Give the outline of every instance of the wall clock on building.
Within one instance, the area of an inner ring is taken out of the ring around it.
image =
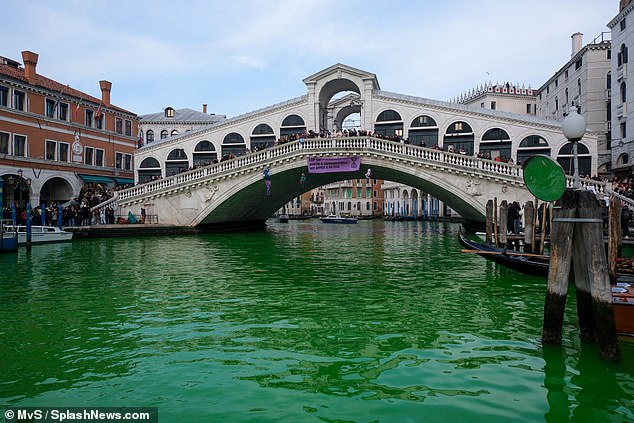
[[[82,153],[83,149],[82,145],[77,139],[72,145],[72,150],[74,154],[79,155]]]

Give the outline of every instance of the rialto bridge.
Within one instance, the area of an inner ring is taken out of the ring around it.
[[[210,227],[260,225],[285,203],[304,192],[323,185],[346,179],[362,179],[367,169],[371,169],[372,177],[401,183],[418,188],[444,202],[467,220],[484,221],[486,202],[494,197],[522,203],[533,198],[525,187],[520,166],[372,137],[311,138],[286,143],[215,164],[194,169],[117,192],[114,198],[99,206],[109,205],[125,215],[128,211],[138,215],[140,208],[145,208],[148,214],[158,215],[161,223],[185,226]],[[324,158],[358,157],[361,166],[358,171],[326,173],[308,173],[308,160],[315,157]],[[271,171],[271,193],[267,196],[262,171],[267,165]],[[585,179],[584,184],[592,184],[598,192],[604,189],[603,184]],[[305,185],[298,183],[302,171],[308,175]]]
[[[143,206],[149,214],[157,214],[161,222],[182,225],[209,225],[264,221],[289,200],[313,188],[337,181],[364,177],[347,173],[310,174],[305,188],[298,185],[299,173],[307,171],[306,161],[309,156],[325,157],[359,155],[363,169],[372,168],[373,177],[401,183],[418,188],[444,202],[467,219],[483,221],[486,201],[496,196],[501,199],[524,202],[530,197],[524,186],[520,166],[474,157],[479,154],[521,162],[536,154],[548,155],[560,162],[565,169],[570,169],[572,145],[563,136],[560,123],[555,120],[472,107],[382,91],[376,75],[338,63],[306,78],[307,93],[299,97],[189,132],[144,145],[135,155],[135,179],[141,184],[118,193],[114,199],[120,212],[133,211],[136,215]],[[579,162],[582,175],[597,174],[597,136],[587,133],[579,144]],[[346,118],[353,115],[359,117],[357,137],[341,137],[340,131]],[[272,170],[273,195],[265,197],[261,170],[268,164]],[[392,142],[382,138],[399,139],[403,142]]]

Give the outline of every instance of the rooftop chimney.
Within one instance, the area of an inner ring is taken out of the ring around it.
[[[202,112],[206,114],[207,112],[207,104],[203,104],[202,107]]]
[[[572,34],[572,52],[571,57],[575,56],[582,48],[583,46],[583,34],[579,32]]]
[[[22,56],[24,64],[25,70],[25,74],[28,83],[34,84],[36,75],[36,68],[38,60],[38,54],[30,51],[22,51]]]
[[[110,95],[112,83],[108,81],[104,80],[100,80],[102,81],[99,81],[102,95],[102,102],[104,106],[109,107],[110,107]]]

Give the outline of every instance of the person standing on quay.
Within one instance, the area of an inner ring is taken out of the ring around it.
[[[263,171],[263,178],[265,183],[266,189],[266,195],[269,196],[271,195],[271,186],[270,169],[268,165],[266,165]]]

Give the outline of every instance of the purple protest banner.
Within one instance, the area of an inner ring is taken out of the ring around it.
[[[343,172],[349,172],[358,171],[360,168],[361,160],[359,156],[352,156],[348,157],[308,157],[308,169],[309,173],[320,173]]]

